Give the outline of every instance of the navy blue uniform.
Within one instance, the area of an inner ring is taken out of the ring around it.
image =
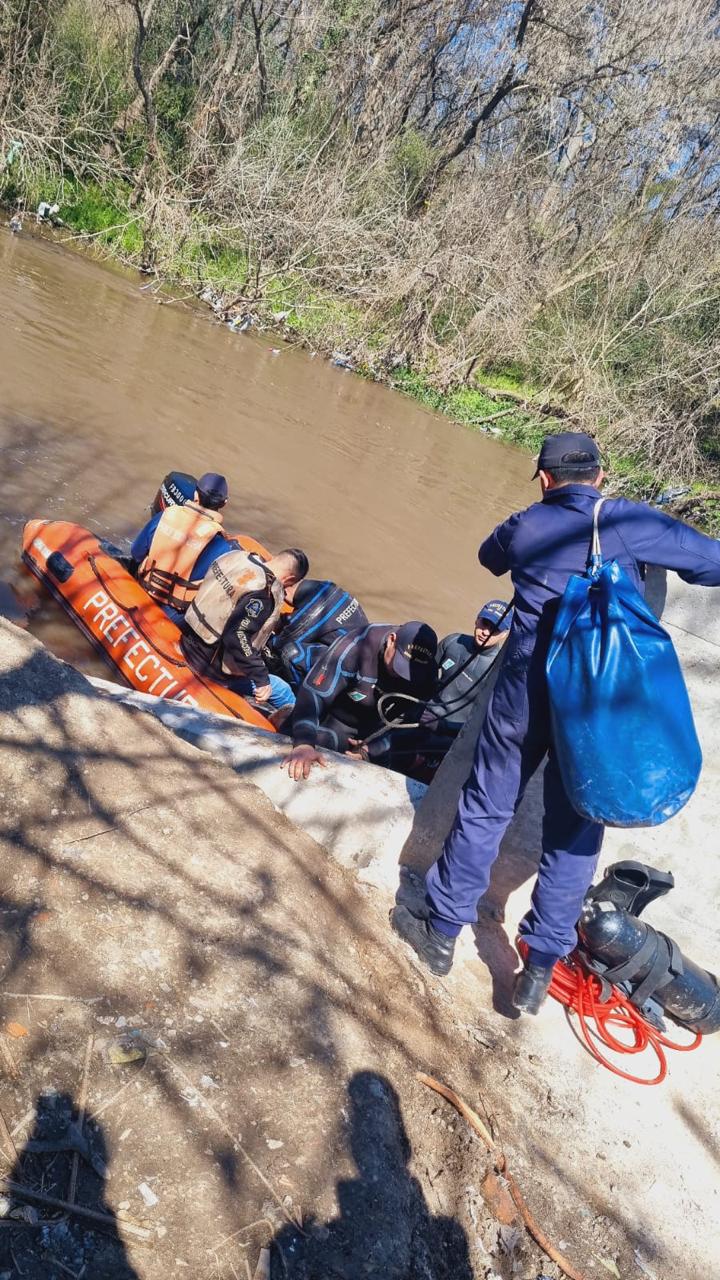
[[[557,607],[570,575],[584,572],[588,564],[593,509],[600,495],[591,485],[573,484],[549,490],[542,500],[499,525],[479,549],[480,563],[499,577],[510,571],[515,590],[514,620],[498,680],[478,742],[473,768],[462,792],[455,821],[439,859],[427,874],[427,896],[432,924],[450,937],[477,919],[477,903],[488,887],[490,872],[504,834],[520,802],[526,785],[545,757],[542,857],[529,911],[519,930],[539,960],[567,955],[576,945],[575,924],[597,863],[604,828],[577,815],[567,798],[552,747],[545,663]],[[675,570],[687,583],[720,586],[720,543],[655,509],[623,499],[607,500],[599,519],[604,560],[616,559],[640,590],[643,565],[650,564]]]

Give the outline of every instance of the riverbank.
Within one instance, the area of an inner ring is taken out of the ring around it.
[[[39,1206],[42,1225],[5,1225],[0,1236],[0,1267],[19,1262],[29,1280],[61,1280],[67,1269],[113,1280],[179,1280],[187,1274],[230,1280],[270,1248],[270,1280],[308,1280],[317,1275],[403,1280],[411,1273],[439,1280],[561,1280],[561,1272],[513,1225],[506,1197],[487,1175],[488,1155],[458,1117],[416,1081],[417,1070],[442,1078],[488,1119],[537,1222],[587,1280],[607,1273],[621,1280],[703,1280],[713,1269],[716,1188],[713,1139],[717,1036],[692,1055],[672,1055],[669,1079],[651,1095],[600,1070],[572,1035],[560,1006],[551,1003],[539,1019],[509,1019],[505,992],[515,959],[508,941],[535,867],[538,793],[532,788],[503,856],[477,930],[463,939],[455,970],[445,983],[427,977],[387,929],[388,892],[361,883],[325,849],[280,815],[246,778],[171,735],[150,716],[107,699],[30,637],[0,620],[0,736],[2,743],[3,982],[0,986],[0,1037],[7,1080],[2,1110],[18,1152],[11,1181],[67,1201],[71,1154],[60,1150],[71,1114],[85,1098],[87,1154],[80,1162],[77,1204],[108,1216],[110,1238],[70,1212],[61,1219]],[[713,760],[681,834],[636,831],[630,857],[655,854],[677,869],[682,918],[670,898],[658,905],[657,919],[701,962],[714,952],[715,922],[702,912],[713,887],[681,874],[687,848],[705,848],[698,824],[712,823]],[[704,644],[688,640],[692,680],[704,681]],[[714,686],[707,685],[702,710],[703,735],[713,728]],[[684,594],[671,605],[671,625],[693,623],[682,611]],[[374,768],[367,765],[370,809]],[[53,1140],[52,1152],[28,1145]]]
[[[472,430],[484,432],[534,455],[547,432],[587,426],[574,416],[570,403],[551,405],[541,390],[525,379],[522,369],[511,362],[467,375],[462,381],[450,381],[431,360],[419,365],[393,346],[392,334],[375,328],[373,318],[345,299],[308,287],[301,277],[269,270],[264,280],[256,273],[253,280],[247,257],[194,225],[193,236],[183,241],[181,248],[160,238],[150,249],[144,228],[144,215],[127,207],[127,193],[107,193],[97,187],[68,184],[65,198],[58,194],[63,228],[42,231],[66,246],[140,271],[148,277],[147,286],[168,301],[195,302],[210,309],[217,319],[238,333],[269,331],[289,343],[335,362],[340,376],[357,376],[381,383],[409,397],[426,408]],[[665,508],[714,536],[720,536],[720,472],[711,447],[706,459],[707,473],[700,477],[687,476],[682,466],[656,473],[643,451],[624,451],[606,443],[607,492],[647,501],[676,489],[677,495]],[[609,431],[597,422],[593,428],[602,444]]]

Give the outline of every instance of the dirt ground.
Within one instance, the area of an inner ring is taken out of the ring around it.
[[[421,974],[390,935],[382,902],[277,813],[259,791],[169,733],[151,718],[100,698],[86,681],[10,624],[0,621],[0,893],[1,897],[0,1108],[5,1125],[0,1211],[0,1277],[100,1280],[252,1280],[267,1248],[270,1280],[558,1280],[560,1272],[511,1219],[507,1196],[488,1187],[489,1158],[482,1144],[448,1104],[415,1079],[422,1070],[453,1086],[499,1135],[535,1217],[584,1277],[640,1277],[645,1237],[616,1178],[622,1155],[597,1139],[602,1127],[582,1115],[582,1076],[555,1082],[543,1070],[542,1040],[477,1003],[461,974],[446,986]],[[101,1224],[7,1189],[7,1180],[64,1201],[71,1199],[73,1148],[79,1153],[75,1204],[107,1215]],[[579,1142],[575,1185],[567,1177],[567,1132],[588,1130]],[[649,1269],[648,1278],[672,1280],[679,1274]],[[690,1267],[682,1280],[700,1280]]]

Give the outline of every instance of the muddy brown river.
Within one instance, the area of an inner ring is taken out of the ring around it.
[[[479,603],[508,589],[481,570],[475,557],[479,540],[512,509],[534,499],[530,459],[511,447],[430,414],[404,397],[282,343],[272,334],[233,334],[203,309],[161,302],[146,281],[31,235],[12,236],[0,228],[0,576],[31,603],[38,591],[18,563],[21,528],[29,517],[72,519],[104,536],[132,536],[142,526],[160,480],[170,469],[225,472],[232,490],[225,523],[231,531],[252,533],[273,548],[294,544],[307,550],[313,576],[333,578],[358,596],[372,620],[428,619],[440,634],[470,627]],[[44,600],[29,625],[56,653],[88,671],[108,673],[76,629],[49,600]],[[14,616],[16,601],[5,586],[0,594],[0,610]]]

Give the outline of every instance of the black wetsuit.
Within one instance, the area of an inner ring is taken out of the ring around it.
[[[312,668],[298,689],[291,730],[294,744],[322,747],[341,752],[352,750],[351,739],[363,740],[382,727],[384,723],[378,711],[378,700],[383,693],[406,694],[422,698],[422,703],[386,700],[384,714],[393,720],[418,721],[430,689],[418,690],[410,683],[392,675],[384,664],[383,653],[388,636],[397,628],[386,624],[370,624],[363,629],[337,639]],[[388,733],[368,745],[370,759],[379,760],[387,754],[390,739]]]
[[[271,654],[274,659],[273,668],[293,684],[299,683],[332,643],[340,637],[368,626],[368,619],[356,598],[333,582],[304,579],[297,588],[293,602],[293,613],[281,621],[281,625],[271,643]]]
[[[502,646],[495,645],[480,649],[471,635],[454,633],[441,640],[437,656],[440,686],[436,696],[427,708],[427,715],[440,718],[440,728],[445,732],[458,733],[469,718],[472,712],[476,696],[482,686],[481,681],[502,651]]]

